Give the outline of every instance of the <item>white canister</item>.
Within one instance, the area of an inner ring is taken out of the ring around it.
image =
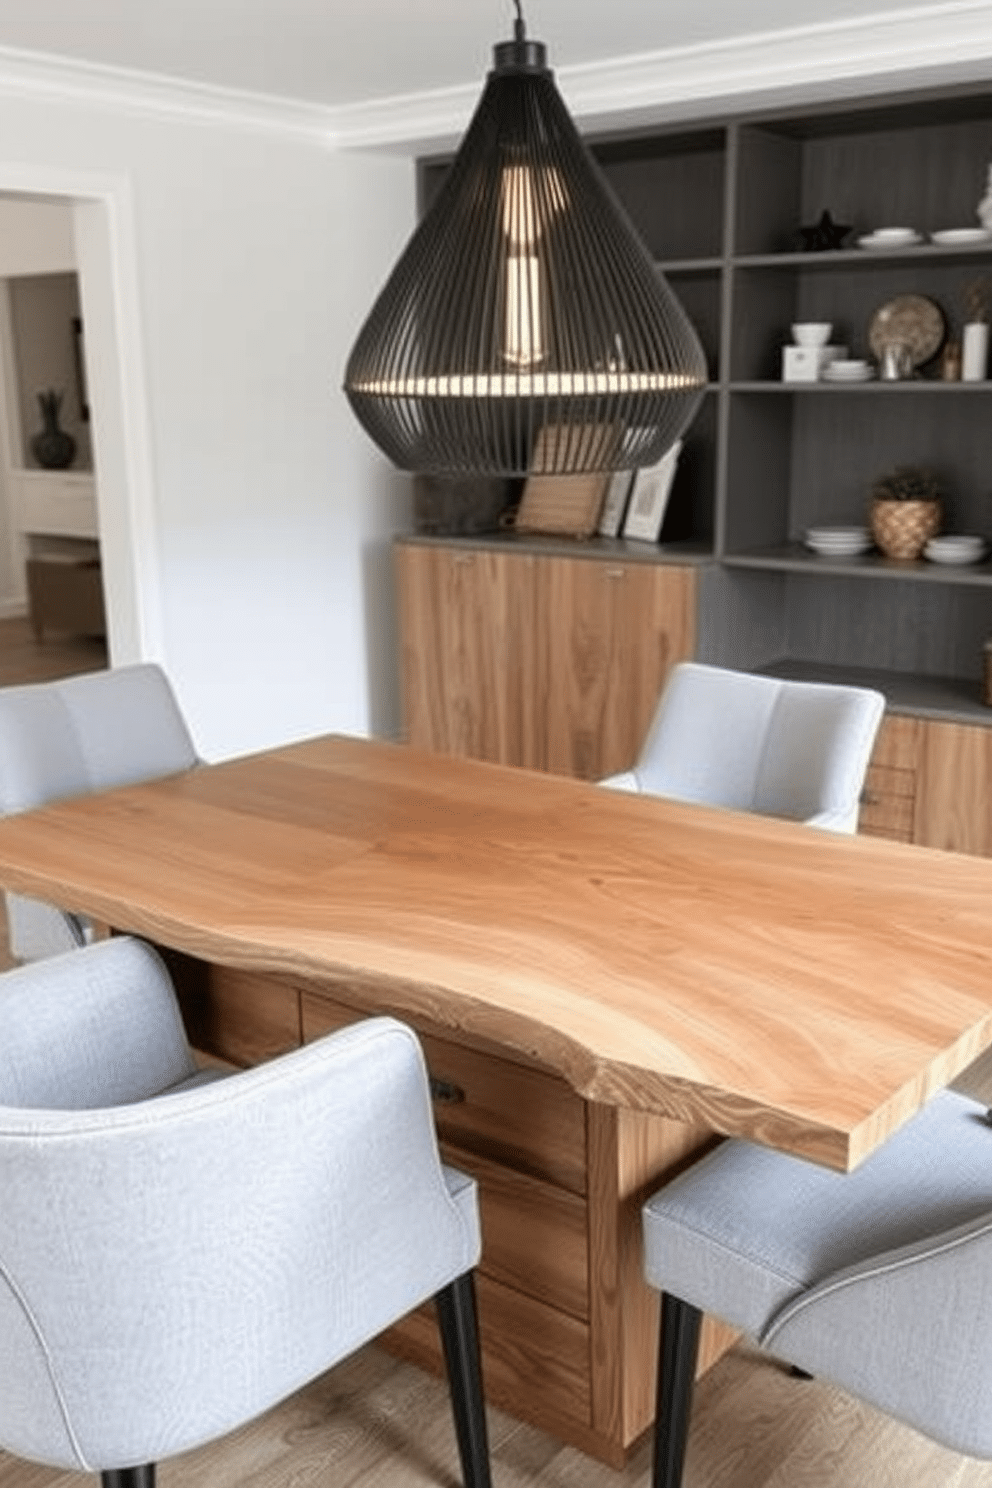
[[[982,381],[986,378],[987,370],[989,339],[989,324],[982,322],[970,322],[963,327],[962,342],[961,380],[968,382]]]

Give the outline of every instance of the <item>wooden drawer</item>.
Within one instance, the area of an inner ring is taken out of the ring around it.
[[[584,1199],[570,1192],[442,1143],[443,1160],[469,1173],[478,1180],[483,1241],[481,1273],[585,1322],[589,1315],[587,1207]]]
[[[589,1429],[591,1419],[589,1363],[590,1340],[587,1326],[480,1274],[477,1281],[484,1384],[487,1402],[549,1430],[553,1417]],[[390,1349],[440,1374],[443,1368],[434,1307],[429,1305],[414,1312],[381,1337]]]
[[[871,757],[871,767],[881,766],[904,770],[915,771],[917,767],[921,733],[921,720],[912,717],[886,715],[883,719]]]
[[[464,1151],[583,1195],[586,1187],[585,1107],[582,1099],[561,1079],[534,1068],[459,1045],[418,1028],[431,1076],[437,1125],[441,1139]],[[301,1004],[303,1041],[310,1041],[369,1014],[303,990]]]
[[[917,718],[885,716],[872,755],[862,794],[858,828],[861,833],[909,842],[913,840],[921,725]]]
[[[912,841],[917,777],[915,770],[895,768],[882,765],[872,765],[868,770],[859,813],[859,831],[869,835],[875,835],[908,842]]]
[[[36,638],[42,640],[47,629],[72,635],[106,637],[106,627],[101,566],[98,558],[73,562],[29,557],[26,562],[26,574],[30,622]]]
[[[267,976],[242,970],[208,965],[168,949],[160,948],[175,982],[189,1041],[195,1049],[238,1066],[250,1067],[297,1047],[301,1043],[299,997],[296,988]]]
[[[18,530],[26,534],[96,538],[99,532],[97,514],[94,476],[81,473],[17,472],[13,477],[15,519]]]

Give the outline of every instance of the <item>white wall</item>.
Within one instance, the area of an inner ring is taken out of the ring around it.
[[[108,182],[102,229],[113,260],[86,300],[85,274],[102,226],[84,218],[80,249],[114,660],[158,653],[174,680],[201,752],[212,759],[327,730],[391,732],[397,724],[391,641],[381,631],[389,606],[387,554],[390,532],[408,525],[408,484],[394,476],[361,433],[339,391],[344,362],[357,326],[414,220],[414,177],[409,160],[336,156],[305,135],[142,115],[91,103],[0,96],[0,190],[16,182]],[[109,310],[129,321],[114,343],[89,329]],[[115,399],[124,411],[124,456],[109,450]],[[135,593],[126,570],[134,543],[139,559]]]

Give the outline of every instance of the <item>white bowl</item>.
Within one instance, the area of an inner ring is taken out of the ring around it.
[[[931,539],[924,547],[924,556],[929,560],[940,564],[965,565],[981,562],[985,555],[985,546],[983,542],[975,546],[961,545],[948,547],[940,545],[939,541]]]
[[[827,344],[832,330],[832,323],[812,322],[794,323],[791,328],[794,340],[797,345],[809,347],[819,347]]]
[[[982,536],[947,535],[931,538],[927,546],[936,551],[949,553],[964,553],[984,550],[985,540]]]
[[[914,228],[901,226],[876,228],[870,235],[874,240],[882,242],[903,242],[914,240],[918,235]]]

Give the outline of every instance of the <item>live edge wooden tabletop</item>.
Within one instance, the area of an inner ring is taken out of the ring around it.
[[[761,1141],[843,1170],[857,1163],[992,1042],[992,862],[608,791],[579,782],[355,739],[327,737],[0,821],[0,882],[214,962],[292,974],[369,1007],[422,1018],[537,1059],[593,1101],[648,1110]]]

